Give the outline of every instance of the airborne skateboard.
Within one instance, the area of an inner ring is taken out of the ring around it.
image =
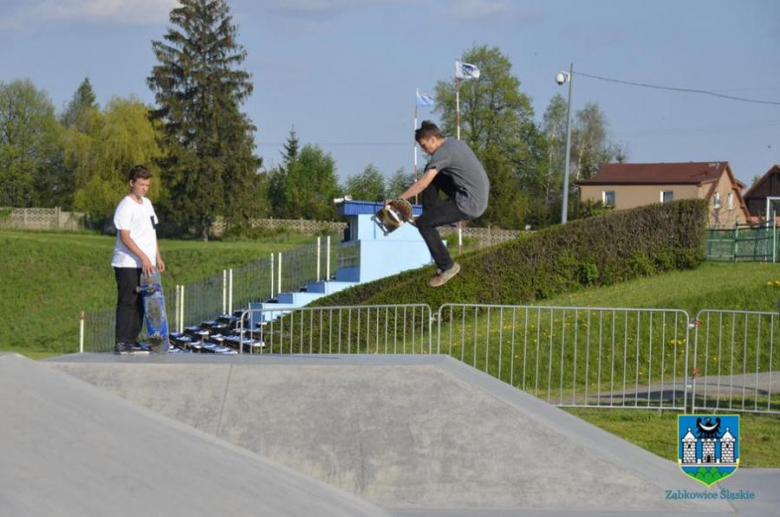
[[[162,286],[159,272],[155,271],[152,275],[141,274],[141,284],[135,291],[141,293],[144,305],[148,344],[151,350],[156,353],[163,354],[168,353],[171,347],[169,339],[168,325],[167,320]]]
[[[389,202],[376,212],[372,219],[383,232],[385,236],[391,233],[408,221],[412,220],[413,210],[412,205],[406,200],[398,198]]]

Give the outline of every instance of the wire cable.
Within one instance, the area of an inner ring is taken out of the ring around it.
[[[603,77],[582,72],[575,71],[573,75],[579,75],[593,79],[610,82],[648,88],[675,91],[689,93],[695,93],[744,102],[761,104],[776,105],[780,105],[780,101],[771,101],[752,99],[727,95],[705,90],[672,87],[627,81]]]

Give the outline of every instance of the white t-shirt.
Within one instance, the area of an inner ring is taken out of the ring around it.
[[[112,266],[122,268],[142,268],[142,261],[125,246],[121,240],[120,230],[129,230],[131,238],[136,244],[148,257],[152,264],[156,264],[157,242],[155,227],[159,223],[151,202],[146,198],[142,198],[142,204],[137,203],[130,195],[124,197],[117,207],[114,216],[114,224],[117,230],[117,239],[113,255]]]

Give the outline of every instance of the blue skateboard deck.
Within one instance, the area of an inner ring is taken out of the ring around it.
[[[147,339],[150,349],[155,353],[163,354],[168,353],[171,347],[169,339],[169,332],[166,314],[163,291],[159,272],[155,271],[152,275],[141,274],[141,285],[135,289],[137,292],[141,293],[145,311],[145,318],[147,330]]]

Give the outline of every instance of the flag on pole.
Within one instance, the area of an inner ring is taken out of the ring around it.
[[[461,79],[478,79],[480,76],[480,71],[478,67],[472,64],[464,63],[456,60],[455,64],[456,72],[455,77]]]
[[[423,107],[434,106],[435,102],[434,98],[429,95],[422,93],[418,90],[416,96],[416,100],[417,106]]]

